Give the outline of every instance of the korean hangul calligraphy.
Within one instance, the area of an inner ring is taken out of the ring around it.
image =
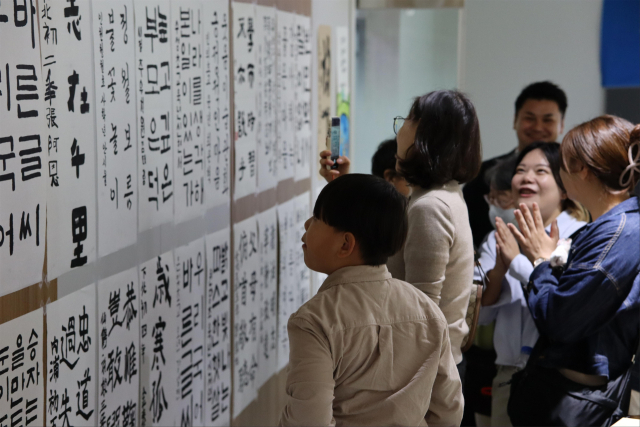
[[[138,401],[140,373],[140,307],[138,273],[139,268],[135,267],[102,280],[98,284],[98,332],[99,336],[98,385],[99,401],[97,410],[98,416],[98,423],[101,427],[115,425],[138,425]]]
[[[43,417],[45,405],[44,398],[44,373],[42,352],[43,338],[43,309],[40,308],[25,315],[0,325],[0,334],[2,338],[0,346],[0,426],[41,426],[44,422]]]
[[[171,15],[173,36],[171,46],[173,73],[173,131],[175,184],[174,188],[175,222],[179,223],[190,220],[202,215],[205,211],[205,131],[202,81],[204,68],[203,55],[203,14],[201,2],[171,2]]]
[[[98,162],[98,208],[99,216],[98,227],[99,243],[98,254],[104,256],[135,243],[137,239],[138,221],[138,192],[137,149],[136,102],[133,102],[131,79],[136,79],[138,75],[135,59],[134,20],[133,0],[97,0],[92,3],[92,22],[96,99],[99,105],[94,110],[97,128]]]
[[[257,215],[258,220],[259,240],[260,266],[258,277],[259,287],[259,346],[258,351],[259,371],[257,383],[259,389],[269,378],[277,372],[277,323],[278,319],[277,304],[278,266],[277,215],[276,206]]]
[[[232,34],[233,38],[234,93],[233,97],[235,109],[235,128],[233,133],[235,144],[235,183],[234,200],[255,193],[257,186],[257,144],[256,140],[257,130],[255,122],[257,114],[257,96],[258,88],[255,82],[255,71],[257,56],[254,46],[254,39],[253,35],[255,30],[256,7],[252,4],[232,2],[233,18]]]
[[[231,419],[230,407],[231,383],[231,286],[230,273],[231,269],[230,236],[229,227],[205,237],[207,274],[206,279],[206,334],[205,338],[207,363],[206,370],[206,382],[205,425],[210,426],[225,426],[229,424]]]
[[[136,59],[135,74],[137,109],[138,162],[139,168],[138,193],[139,209],[138,221],[139,231],[144,231],[162,224],[173,221],[175,195],[174,182],[174,158],[175,152],[172,130],[174,119],[174,111],[172,107],[173,76],[171,57],[171,8],[168,0],[135,1],[135,17]]]
[[[47,180],[47,213],[49,223],[57,226],[47,228],[48,244],[58,250],[48,252],[47,269],[49,277],[58,277],[68,271],[94,261],[96,257],[97,216],[95,206],[95,156],[96,152],[94,140],[95,131],[93,114],[95,108],[93,74],[91,61],[78,61],[79,57],[92,58],[91,12],[89,3],[77,1],[71,3],[44,0],[40,3],[41,13],[40,27],[42,64],[45,81],[44,99],[46,108],[47,126],[42,143],[49,160],[44,173]]]
[[[205,285],[206,275],[205,266],[206,258],[204,237],[174,250],[177,321],[177,345],[178,353],[177,364],[178,404],[178,415],[182,425],[197,426],[204,426],[205,386],[205,345],[204,341],[205,333]]]
[[[205,185],[205,204],[207,208],[212,208],[230,201],[230,188],[231,128],[230,106],[229,29],[229,0],[212,0],[203,3],[204,42],[204,79],[205,119],[205,154],[206,158]]]
[[[139,399],[140,405],[140,426],[156,426],[179,425],[180,423],[176,390],[175,386],[178,373],[176,356],[178,311],[176,303],[176,288],[177,284],[173,271],[174,265],[173,252],[169,251],[144,263],[139,266],[140,289],[140,379],[141,383]]]
[[[236,417],[252,401],[257,397],[258,353],[259,342],[257,326],[260,303],[256,295],[260,264],[258,223],[256,217],[251,217],[234,225],[234,241],[233,250],[234,267],[233,288],[234,300],[233,315],[233,336],[234,378],[233,391],[234,405],[233,416]]]
[[[61,299],[47,305],[47,342],[45,343],[50,374],[48,378],[46,393],[47,425],[96,426],[98,417],[96,387],[98,383],[98,374],[95,369],[97,360],[96,309],[96,289],[94,283]]]
[[[50,84],[46,93],[40,53],[37,6],[36,0],[16,0],[0,2],[0,59],[0,296],[39,282],[42,277],[40,268],[33,268],[43,264],[44,256],[45,226],[47,171],[47,139],[45,135],[45,108],[55,95],[55,85]]]

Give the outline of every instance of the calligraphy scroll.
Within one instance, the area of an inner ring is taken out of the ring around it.
[[[280,181],[294,177],[295,163],[295,64],[295,49],[294,32],[296,20],[295,14],[278,10],[277,15],[277,102],[277,126],[278,177]]]
[[[96,122],[96,134],[98,169],[98,251],[100,256],[104,256],[135,243],[137,239],[137,216],[138,212],[137,179],[137,148],[135,90],[135,68],[133,6],[132,0],[93,0],[93,33],[96,104],[94,111]]]
[[[279,371],[288,365],[289,357],[289,341],[287,329],[287,324],[290,316],[296,309],[296,302],[299,289],[295,281],[296,280],[295,251],[292,245],[295,234],[295,197],[290,200],[277,206],[278,227],[279,235],[279,267],[280,267],[278,283],[279,291],[278,318],[278,347],[277,354],[278,362],[277,367]]]
[[[295,155],[296,159],[295,172],[295,179],[300,180],[305,179],[310,177],[311,170],[310,166],[311,144],[311,17],[296,15],[294,36],[295,40],[296,62],[295,87]]]

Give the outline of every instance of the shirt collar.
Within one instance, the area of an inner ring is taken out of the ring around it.
[[[388,270],[386,265],[376,266],[361,265],[359,266],[351,266],[342,268],[329,275],[317,292],[321,292],[337,285],[352,283],[356,283],[388,280],[392,277]]]

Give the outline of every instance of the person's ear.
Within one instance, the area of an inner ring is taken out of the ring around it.
[[[393,169],[386,169],[383,174],[383,178],[387,181],[391,183],[393,183],[393,180],[396,174],[396,171]]]
[[[578,175],[582,181],[586,181],[586,180],[590,179],[590,175],[593,175],[588,168],[583,165],[582,165],[581,169],[577,172]]]
[[[356,248],[357,244],[355,237],[352,233],[346,231],[343,235],[343,239],[342,244],[337,254],[339,258],[347,258],[352,255]]]

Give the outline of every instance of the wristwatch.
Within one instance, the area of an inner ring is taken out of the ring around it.
[[[536,259],[533,264],[534,268],[541,264],[542,263],[548,261],[548,259],[541,257],[537,259]]]

